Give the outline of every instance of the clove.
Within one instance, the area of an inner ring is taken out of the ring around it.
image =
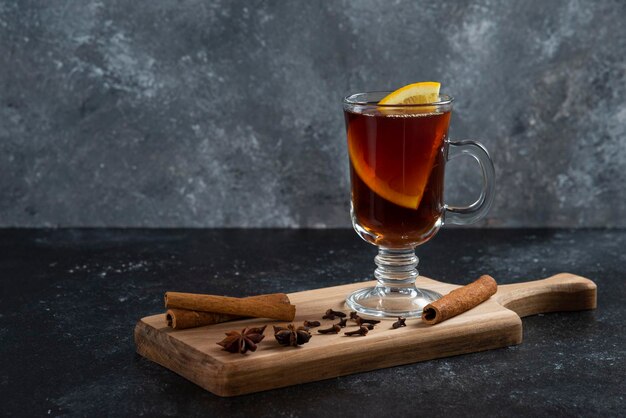
[[[306,320],[303,322],[303,326],[309,328],[313,328],[318,327],[322,324],[318,321],[310,321]]]
[[[346,314],[342,312],[336,311],[335,311],[332,309],[328,309],[325,313],[325,315],[321,318],[326,319],[334,320],[337,317],[342,318],[346,317]]]
[[[325,329],[319,329],[318,332],[322,334],[337,334],[341,329],[341,327],[337,324],[335,324],[330,327],[331,328]]]
[[[382,321],[379,320],[367,319],[357,316],[357,318],[355,320],[356,324],[360,326],[360,325],[367,324],[374,324],[372,325],[378,324]]]
[[[343,333],[347,336],[363,336],[367,335],[368,331],[368,330],[367,326],[360,326],[358,330]]]
[[[395,329],[406,326],[406,318],[402,317],[398,317],[397,321],[392,324],[392,328]]]
[[[372,324],[364,324],[360,326],[364,326],[368,328],[368,330],[370,330],[374,329],[374,325]]]
[[[366,319],[359,316],[357,312],[353,311],[351,312],[350,313],[350,319],[354,321],[357,325],[370,324],[377,324],[381,322],[382,321],[378,320]]]
[[[339,323],[335,324],[341,327],[342,328],[346,327],[347,325],[347,318],[344,318],[340,319]]]

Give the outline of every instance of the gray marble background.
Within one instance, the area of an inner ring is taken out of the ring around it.
[[[497,198],[483,226],[626,226],[626,2],[618,1],[341,1],[95,1],[0,1],[0,226],[332,227],[348,225],[348,168],[340,98],[350,92],[396,88],[411,82],[432,79],[442,81],[444,91],[457,97],[451,137],[481,139],[494,156],[498,179]],[[470,160],[449,165],[446,196],[449,202],[468,203],[477,192],[478,171]]]

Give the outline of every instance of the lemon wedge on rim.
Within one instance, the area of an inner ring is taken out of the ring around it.
[[[410,84],[394,91],[379,101],[379,105],[423,104],[427,104],[437,102],[439,99],[440,82],[428,82],[421,82]]]

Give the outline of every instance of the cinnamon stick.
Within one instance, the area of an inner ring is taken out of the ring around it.
[[[212,312],[206,312],[184,309],[172,308],[167,310],[166,315],[167,325],[175,329],[184,329],[197,327],[235,320],[243,318],[242,316],[223,314]],[[290,304],[288,296],[282,292],[277,294],[273,294],[253,296],[246,299],[258,300],[276,303]]]
[[[436,301],[424,307],[422,314],[422,321],[430,325],[434,325],[467,311],[487,300],[497,291],[497,283],[490,275],[484,275],[472,283],[452,291]]]
[[[220,323],[243,318],[239,316],[197,311],[184,309],[173,308],[166,311],[166,319],[167,325],[174,329],[185,329]]]
[[[249,317],[268,318],[286,321],[292,321],[295,316],[295,306],[288,303],[274,302],[263,300],[258,300],[258,298],[238,298],[223,296],[196,294],[175,292],[165,292],[165,308],[178,308],[197,311],[225,314]]]

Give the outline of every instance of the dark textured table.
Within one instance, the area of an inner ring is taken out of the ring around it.
[[[142,316],[163,311],[162,295],[165,290],[193,291],[240,296],[281,291],[291,292],[370,279],[375,249],[347,230],[0,230],[0,390],[3,414],[19,416],[60,415],[94,416],[179,415],[255,416],[384,416],[388,415],[621,416],[626,415],[626,317],[622,302],[626,300],[626,230],[445,230],[419,251],[421,274],[459,285],[488,272],[502,284],[541,278],[566,270],[593,279],[598,285],[598,309],[594,311],[546,314],[524,319],[524,343],[513,347],[407,365],[234,398],[218,398],[171,372],[135,354],[132,335],[135,322]]]

